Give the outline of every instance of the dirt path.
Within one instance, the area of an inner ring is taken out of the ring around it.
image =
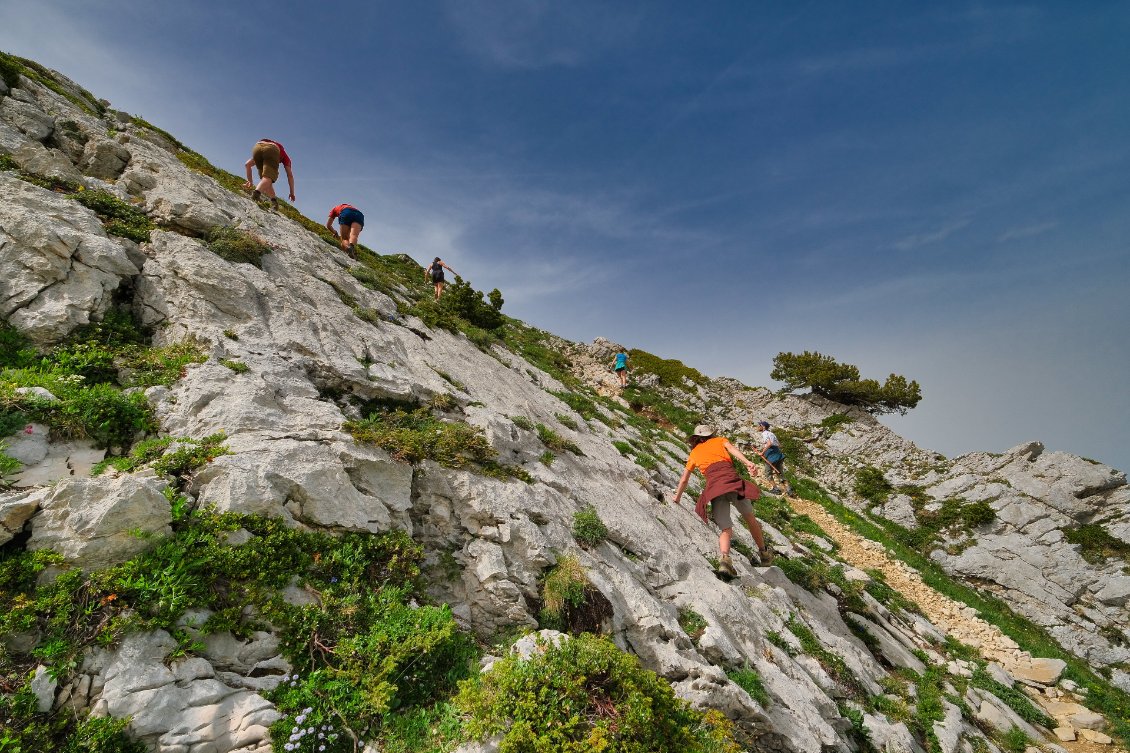
[[[940,593],[924,583],[919,573],[905,563],[888,555],[882,545],[860,536],[839,521],[817,503],[791,496],[788,501],[797,512],[809,516],[841,547],[838,553],[847,563],[861,569],[875,569],[881,571],[890,586],[918,605],[924,614],[934,625],[963,643],[979,649],[985,658],[999,663],[1008,671],[1031,663],[1032,657],[995,626],[978,617],[975,610]],[[1073,753],[1126,753],[1115,745],[1102,745],[1084,740],[1080,737],[1074,742],[1057,742]]]

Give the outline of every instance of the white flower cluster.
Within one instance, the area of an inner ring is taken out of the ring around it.
[[[288,740],[283,746],[284,750],[290,753],[297,751],[316,751],[320,753],[326,751],[327,743],[331,743],[337,739],[338,734],[330,724],[324,724],[317,727],[312,724],[307,726],[307,720],[312,712],[313,708],[307,707],[294,718],[294,725]],[[294,686],[297,675],[293,678],[284,675],[284,682],[289,682]]]

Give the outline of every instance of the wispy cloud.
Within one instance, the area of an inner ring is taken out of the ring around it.
[[[997,242],[1002,243],[1013,240],[1029,238],[1043,234],[1059,226],[1059,222],[1050,221],[1030,225],[1013,228],[1006,231],[997,238]]]
[[[934,230],[922,233],[910,235],[902,238],[892,244],[893,248],[900,251],[907,251],[942,241],[971,224],[969,219],[958,219],[950,222]]]
[[[534,69],[557,66],[571,67],[581,65],[630,37],[635,31],[637,24],[635,15],[611,6],[583,0],[561,4],[550,0],[485,0],[473,3],[450,0],[446,6],[448,21],[463,46],[473,55],[494,66],[516,69]]]

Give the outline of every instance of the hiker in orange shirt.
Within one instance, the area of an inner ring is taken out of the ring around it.
[[[340,245],[350,257],[356,259],[357,255],[355,247],[364,225],[364,215],[350,204],[339,204],[331,209],[326,225],[330,231],[334,232],[333,223],[336,217],[340,229],[336,234],[340,239]]]
[[[737,459],[745,465],[752,477],[758,475],[758,468],[735,446],[724,437],[716,436],[709,426],[699,425],[687,442],[692,448],[673,500],[678,505],[693,472],[697,469],[705,475],[707,485],[698,500],[695,511],[703,521],[707,523],[706,506],[710,503],[714,522],[722,529],[719,538],[721,560],[718,572],[731,578],[736,576],[730,553],[733,525],[730,512],[732,502],[745,520],[757,545],[761,566],[767,566],[773,561],[772,553],[766,548],[761,527],[754,514],[751,501],[759,498],[760,491],[757,485],[741,478],[733,467],[733,459]]]
[[[291,161],[281,143],[268,139],[262,139],[254,145],[252,156],[245,164],[246,176],[245,189],[253,189],[252,198],[257,202],[263,195],[271,200],[272,208],[277,208],[278,202],[273,183],[278,180],[280,163],[285,169],[289,186],[289,201],[295,202],[294,182]],[[257,185],[252,184],[252,166],[256,166],[260,179]]]

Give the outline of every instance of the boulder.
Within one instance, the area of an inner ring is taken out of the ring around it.
[[[83,176],[74,166],[66,154],[57,149],[49,149],[36,142],[28,142],[13,152],[12,157],[22,170],[37,176],[76,183],[80,182]]]
[[[40,499],[40,512],[32,521],[32,535],[27,548],[34,550],[45,549],[60,552],[67,563],[89,570],[99,569],[124,561],[152,546],[147,535],[169,535],[171,516],[169,504],[161,492],[166,483],[152,476],[123,475],[116,478],[102,477],[65,480],[54,487],[46,490]]]
[[[1018,680],[1046,686],[1055,685],[1058,681],[1060,676],[1066,667],[1066,662],[1060,659],[1044,658],[1033,658],[1030,663],[1020,663],[1011,667],[1010,673]]]
[[[120,177],[130,162],[131,154],[127,148],[116,142],[99,138],[87,140],[78,167],[85,173],[93,177],[108,181],[113,181]]]
[[[42,496],[26,492],[0,495],[0,545],[5,544],[21,531],[26,523],[39,508]]]
[[[46,140],[53,133],[55,126],[55,119],[34,105],[19,100],[14,97],[6,97],[0,100],[0,118],[7,122],[22,132],[29,138],[39,142]]]

